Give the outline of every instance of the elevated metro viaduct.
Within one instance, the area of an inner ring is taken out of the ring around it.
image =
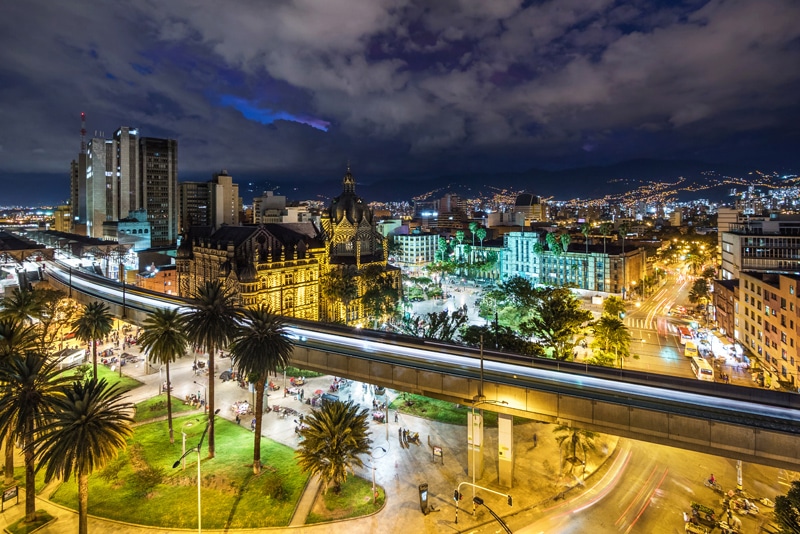
[[[469,348],[440,346],[433,349],[422,341],[399,344],[382,341],[379,333],[370,341],[367,333],[330,332],[328,325],[306,323],[292,331],[306,333],[297,337],[291,363],[297,367],[498,412],[499,435],[497,457],[501,485],[512,486],[514,459],[512,416],[582,428],[623,437],[793,470],[800,470],[800,396],[790,393],[761,390],[604,368],[584,369],[583,365],[537,359],[533,366],[499,361],[493,353],[479,359]],[[119,283],[91,275],[91,281],[82,283],[73,276],[68,283],[65,272],[50,270],[48,278],[51,284],[69,293],[81,303],[104,300],[114,314],[140,326],[153,307],[181,305],[173,298],[128,286],[124,310]],[[468,425],[470,474],[475,468],[479,477],[483,468],[483,428],[479,417]],[[133,303],[131,295],[144,297],[148,302]],[[412,356],[420,350],[426,351],[427,357]]]

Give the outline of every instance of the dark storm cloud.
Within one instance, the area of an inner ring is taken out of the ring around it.
[[[418,2],[399,0],[281,0],[268,2],[172,0],[168,2],[41,2],[3,2],[0,12],[0,172],[65,172],[78,147],[79,113],[86,110],[90,129],[110,134],[121,125],[139,126],[144,135],[171,136],[180,140],[180,172],[208,174],[216,169],[284,176],[330,172],[349,158],[365,173],[429,173],[607,161],[640,156],[666,157],[705,154],[721,159],[745,146],[755,154],[768,143],[797,133],[800,50],[800,4],[794,0],[750,0],[663,2],[596,0],[515,1],[453,0]]]

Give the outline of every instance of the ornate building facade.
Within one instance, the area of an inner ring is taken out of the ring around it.
[[[343,192],[333,200],[329,208],[321,219],[322,234],[326,247],[326,257],[322,269],[322,276],[339,279],[343,285],[353,284],[353,294],[343,299],[341,295],[329,294],[323,300],[321,312],[322,321],[358,324],[373,317],[376,313],[365,305],[363,297],[379,283],[394,289],[394,301],[400,300],[402,288],[400,269],[387,265],[386,240],[377,229],[371,210],[355,192],[355,179],[348,168],[343,180]]]
[[[344,179],[344,189],[321,218],[321,230],[312,223],[270,223],[240,226],[223,226],[216,230],[209,226],[191,226],[181,243],[176,260],[179,296],[193,297],[199,287],[212,280],[220,280],[237,295],[238,303],[244,307],[253,307],[262,302],[268,303],[274,312],[289,317],[352,324],[367,324],[371,320],[377,321],[386,312],[394,310],[401,296],[401,282],[400,269],[387,265],[384,237],[377,231],[371,211],[361,198],[355,194],[354,179],[349,169]]]
[[[224,226],[215,232],[209,227],[192,227],[179,248],[176,263],[180,296],[190,297],[195,295],[198,287],[212,280],[221,280],[237,295],[240,306],[253,307],[262,302],[268,304],[276,314],[318,321],[320,307],[319,296],[320,256],[324,255],[325,249],[317,228],[311,223],[289,224],[265,224],[254,226]]]

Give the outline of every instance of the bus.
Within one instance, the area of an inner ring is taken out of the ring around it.
[[[677,327],[679,339],[681,344],[686,344],[686,342],[693,339],[693,336],[691,331],[688,327],[684,326],[679,326]]]
[[[714,381],[714,371],[710,364],[703,358],[696,356],[691,359],[691,367],[693,373],[698,380],[709,381]]]
[[[698,356],[698,349],[694,341],[686,341],[684,348],[684,355],[687,357],[694,357]]]

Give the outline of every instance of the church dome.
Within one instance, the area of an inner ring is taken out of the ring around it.
[[[365,220],[371,224],[372,218],[372,214],[369,208],[359,196],[355,194],[355,180],[348,167],[347,172],[343,180],[343,190],[342,194],[333,199],[330,209],[330,218],[336,224],[342,222],[345,218],[352,223],[357,224]]]

